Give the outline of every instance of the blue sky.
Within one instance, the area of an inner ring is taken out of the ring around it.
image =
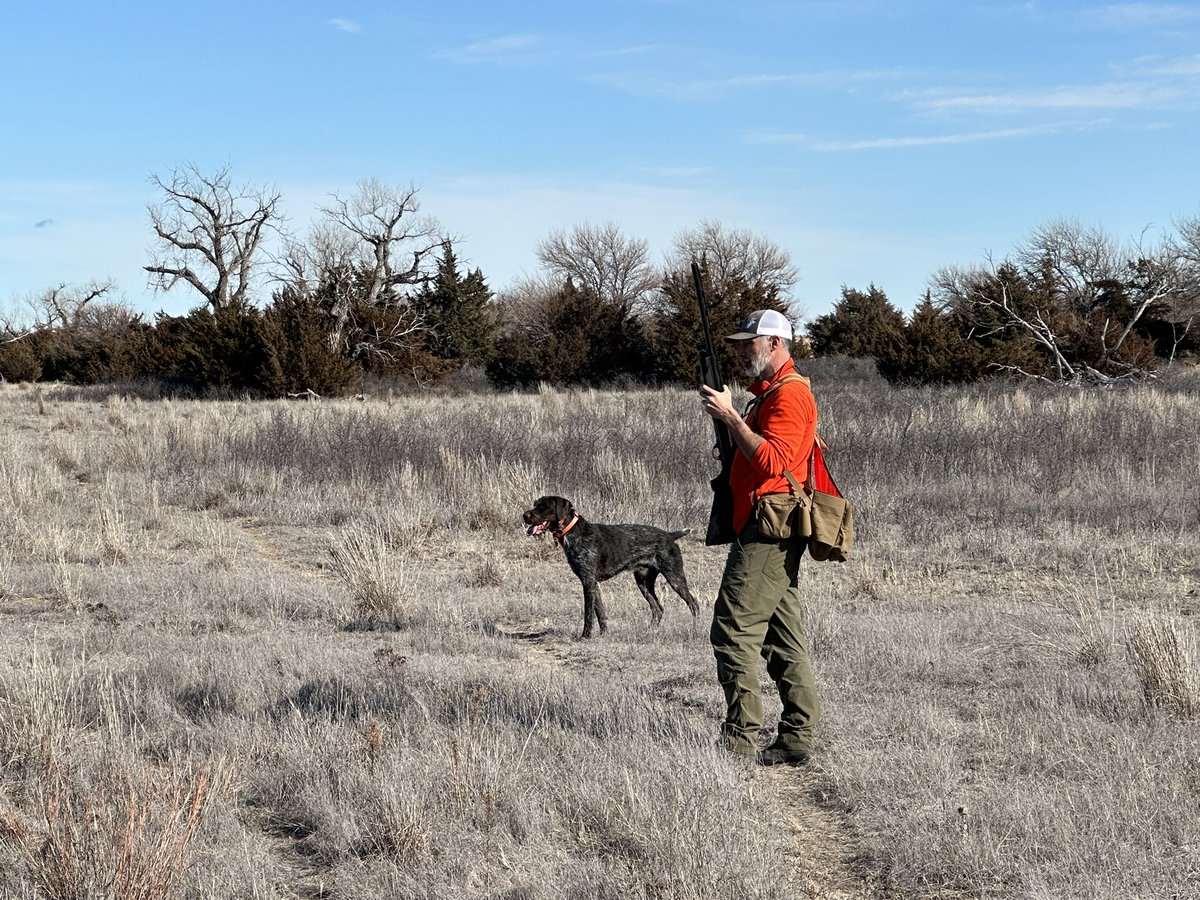
[[[937,268],[1000,258],[1038,226],[1060,217],[1102,227],[1119,239],[1166,233],[1179,218],[1200,214],[1200,3],[814,2],[619,0],[612,2],[318,2],[6,2],[0,43],[0,307],[59,284],[113,278],[122,297],[139,309],[182,313],[201,301],[181,285],[167,295],[150,292],[143,270],[152,244],[147,205],[158,198],[149,177],[188,162],[209,173],[228,163],[236,182],[278,188],[292,231],[303,234],[316,207],[367,178],[418,188],[423,210],[460,238],[459,256],[481,269],[494,290],[537,271],[535,247],[551,230],[615,221],[627,235],[647,240],[657,263],[678,232],[709,218],[765,235],[789,252],[800,273],[795,305],[810,317],[827,312],[843,285],[863,289],[874,282],[902,309],[911,309]]]

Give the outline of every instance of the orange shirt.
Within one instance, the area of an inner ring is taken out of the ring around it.
[[[770,493],[787,493],[790,489],[783,470],[790,470],[798,482],[803,484],[808,475],[808,460],[816,437],[817,413],[815,399],[807,383],[797,381],[784,385],[770,394],[746,419],[753,430],[765,439],[750,460],[740,449],[736,450],[730,473],[730,482],[733,494],[733,526],[739,534],[749,520],[758,495]],[[749,390],[756,397],[760,397],[783,376],[795,371],[793,360],[787,360],[769,381],[760,381],[750,385]]]

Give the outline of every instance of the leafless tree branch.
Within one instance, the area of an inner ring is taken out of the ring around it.
[[[601,302],[619,306],[627,315],[641,306],[647,296],[658,285],[659,275],[650,264],[648,245],[644,240],[625,237],[614,222],[598,226],[585,223],[573,227],[570,231],[555,231],[538,244],[537,255],[550,280],[572,279]]]
[[[234,188],[228,165],[211,176],[204,175],[192,164],[176,168],[167,180],[154,174],[150,181],[163,192],[163,200],[149,207],[152,226],[158,241],[151,263],[144,267],[154,288],[167,292],[183,281],[203,296],[213,311],[248,302],[254,271],[267,230],[275,228],[279,215],[280,193],[263,188]]]
[[[703,220],[697,228],[681,232],[674,240],[674,267],[685,270],[693,259],[704,259],[711,284],[718,293],[726,294],[739,283],[752,287],[758,285],[774,290],[782,301],[792,306],[794,315],[801,318],[804,312],[794,308],[790,292],[799,279],[799,274],[787,252],[769,240],[746,229],[730,228],[715,220]]]

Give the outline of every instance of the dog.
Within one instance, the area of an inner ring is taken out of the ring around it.
[[[542,496],[523,515],[527,534],[535,537],[550,532],[563,549],[570,567],[582,583],[584,598],[583,639],[592,637],[593,621],[597,622],[602,635],[607,629],[607,618],[598,583],[631,569],[637,585],[650,607],[652,625],[658,626],[663,616],[663,607],[655,592],[655,582],[660,572],[671,587],[684,601],[694,617],[698,615],[699,605],[689,589],[684,572],[681,549],[676,542],[691,530],[670,532],[651,526],[631,524],[607,524],[591,523],[577,514],[570,500],[556,496]]]

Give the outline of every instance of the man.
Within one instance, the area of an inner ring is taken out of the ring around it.
[[[793,540],[772,540],[758,533],[753,513],[758,496],[789,491],[785,469],[803,483],[816,434],[817,410],[808,382],[795,373],[790,346],[794,332],[785,316],[771,309],[753,312],[738,332],[725,338],[734,346],[754,399],[745,417],[736,412],[728,385],[719,392],[705,385],[700,390],[705,413],[726,425],[737,449],[730,473],[735,537],[730,550],[715,606],[710,636],[716,660],[717,675],[728,704],[721,742],[729,750],[768,765],[780,764],[801,765],[808,761],[820,712],[802,619],[802,607],[797,586],[797,571],[804,543]],[[761,654],[784,704],[776,738],[769,747],[759,753],[757,739],[763,720],[757,661]]]

